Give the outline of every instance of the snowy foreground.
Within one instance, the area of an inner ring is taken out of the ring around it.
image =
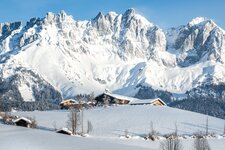
[[[206,121],[207,116],[200,114],[168,107],[158,107],[146,105],[147,106],[118,106],[103,108],[97,108],[84,111],[84,128],[86,131],[86,124],[87,120],[90,120],[93,126],[94,130],[88,137],[70,136],[59,134],[53,132],[54,128],[53,125],[55,121],[57,128],[66,127],[69,111],[46,111],[42,112],[38,111],[32,112],[16,112],[14,115],[35,117],[38,123],[39,129],[29,129],[20,127],[4,125],[0,125],[0,140],[1,150],[13,150],[17,149],[22,150],[70,150],[74,149],[79,150],[121,150],[159,150],[159,144],[163,139],[155,141],[145,140],[143,139],[143,135],[147,135],[150,130],[150,122],[152,121],[154,125],[154,129],[162,135],[168,133],[175,131],[175,124],[177,124],[178,132],[179,135],[185,135],[189,137],[186,139],[181,139],[184,150],[188,150],[193,149],[193,141],[190,137],[194,132],[205,131]],[[223,134],[225,120],[212,117],[208,117],[209,123],[209,133],[216,133],[216,137],[208,139],[210,146],[213,150],[225,150],[225,138],[219,135]],[[128,129],[128,134],[131,138],[127,139],[123,138],[124,131]]]

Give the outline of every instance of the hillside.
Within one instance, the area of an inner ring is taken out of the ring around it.
[[[66,127],[69,111],[44,111],[22,112],[13,113],[20,116],[26,116],[35,117],[37,121],[39,129],[30,129],[1,125],[0,131],[2,131],[0,135],[2,149],[6,148],[9,150],[18,147],[23,150],[25,145],[32,149],[34,148],[43,150],[48,149],[53,149],[57,150],[62,148],[67,149],[75,148],[87,150],[91,147],[94,149],[127,149],[131,150],[136,149],[150,149],[155,150],[159,149],[159,144],[163,139],[155,141],[144,140],[143,136],[149,133],[150,129],[150,122],[152,121],[154,125],[154,129],[162,135],[168,133],[174,132],[175,128],[175,124],[177,124],[178,132],[179,135],[186,135],[188,139],[181,139],[184,150],[188,150],[193,148],[193,139],[189,137],[194,133],[202,131],[203,133],[205,130],[207,116],[200,114],[168,107],[159,107],[147,105],[145,106],[118,106],[102,108],[89,109],[84,111],[84,129],[86,132],[86,121],[90,120],[93,126],[93,132],[90,133],[89,137],[69,136],[61,135],[54,133],[53,122],[56,122],[57,128]],[[223,132],[224,124],[224,120],[212,117],[208,117],[209,129],[209,133],[214,133],[215,137],[208,139],[210,146],[212,150],[224,150],[224,138],[220,136]],[[125,129],[128,129],[128,134],[132,137],[129,139],[123,139]],[[14,144],[9,144],[11,138],[18,142]],[[46,140],[45,144],[41,143]],[[65,146],[65,144],[70,146]]]
[[[124,134],[124,132],[126,129],[135,135],[140,135],[147,134],[150,129],[150,123],[153,122],[155,129],[162,134],[174,132],[175,128],[175,124],[177,124],[179,133],[180,134],[190,135],[198,131],[204,131],[206,122],[207,116],[201,114],[169,107],[166,106],[160,107],[148,105],[138,106],[129,106],[124,106],[100,107],[95,108],[84,111],[84,120],[85,124],[89,119],[91,121],[94,127],[93,135],[98,136],[104,136],[117,137]],[[14,114],[21,116],[26,116],[35,117],[37,121],[39,126],[53,129],[52,123],[55,121],[57,124],[58,128],[66,127],[69,113],[68,111],[36,111],[32,112],[17,112]],[[218,134],[223,133],[224,125],[224,120],[212,117],[208,117],[209,123],[209,132],[217,133]]]

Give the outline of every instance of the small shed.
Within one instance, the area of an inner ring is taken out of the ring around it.
[[[72,135],[72,132],[67,128],[64,128],[57,130],[56,133],[64,134],[68,135]]]
[[[32,122],[30,119],[23,117],[21,117],[13,121],[17,126],[25,127],[29,128],[31,126]]]

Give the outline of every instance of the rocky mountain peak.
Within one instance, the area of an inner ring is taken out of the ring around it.
[[[192,26],[197,25],[204,22],[208,21],[210,19],[208,19],[204,17],[197,17],[193,19],[188,23],[188,26]]]
[[[127,9],[123,15],[124,16],[133,16],[137,13],[136,12],[134,8],[131,8]]]
[[[35,18],[31,18],[30,21],[27,22],[25,28],[30,28],[34,26],[35,25],[39,25],[37,26],[41,25],[42,21],[43,20],[38,17],[33,17]]]
[[[167,47],[170,49],[176,49],[177,58],[178,62],[179,65],[185,67],[189,66],[201,61],[206,61],[210,60],[214,61],[223,62],[218,55],[218,51],[220,56],[225,54],[221,51],[223,51],[224,39],[223,30],[212,20],[202,17],[198,17],[196,18],[195,18],[185,26],[182,26],[168,30],[167,36],[168,42],[169,40]]]
[[[95,18],[92,20],[96,20],[96,21],[100,19],[104,18],[104,16],[102,12],[99,12]]]
[[[0,35],[5,36],[7,36],[11,34],[12,32],[13,31],[21,28],[22,26],[22,22],[20,21],[15,21],[17,22],[13,22],[9,23],[10,22],[5,23],[1,23],[0,26]]]
[[[67,17],[65,16],[68,16],[66,12],[63,10],[61,10],[59,14],[60,18],[62,18],[63,20]]]
[[[61,11],[57,14],[51,13],[53,12],[48,12],[44,18],[44,24],[48,25],[49,24],[58,24],[59,26],[64,22],[70,24],[71,22],[75,22],[74,21],[72,16],[66,14],[66,12],[62,10],[63,11]]]
[[[108,87],[117,87],[111,90],[123,89],[129,85],[134,87],[138,84],[144,82],[155,87],[178,91],[182,89],[182,92],[190,88],[185,85],[179,86],[173,85],[172,81],[176,82],[180,81],[179,73],[172,75],[173,79],[167,81],[167,69],[173,72],[172,68],[181,69],[185,69],[196,64],[213,60],[217,63],[223,62],[225,57],[224,48],[224,35],[222,31],[213,21],[202,17],[194,19],[186,25],[171,29],[166,32],[159,27],[151,23],[144,17],[136,13],[134,9],[127,9],[124,13],[119,15],[114,12],[104,14],[100,12],[95,18],[89,21],[77,21],[73,20],[72,16],[68,15],[63,11],[57,14],[49,12],[44,18],[34,18],[30,19],[22,30],[19,30],[12,34],[10,32],[21,27],[21,23],[1,24],[1,33],[8,33],[4,34],[6,38],[1,38],[0,49],[0,57],[1,63],[14,69],[20,66],[33,70],[42,76],[46,77],[46,81],[58,89],[65,97],[85,91],[90,92],[96,88],[99,91]],[[151,71],[145,71],[144,68],[137,65],[140,61],[145,63],[149,67]],[[186,79],[187,85],[192,85],[192,80],[197,80],[195,75],[189,75],[196,79]],[[161,72],[159,78],[154,72]]]

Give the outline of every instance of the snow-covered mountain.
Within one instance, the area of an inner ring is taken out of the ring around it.
[[[99,13],[95,18],[87,21],[77,21],[63,11],[57,14],[49,13],[43,18],[33,18],[23,26],[21,22],[7,23],[0,24],[0,56],[1,80],[4,81],[16,73],[22,75],[24,74],[17,69],[29,70],[33,72],[46,82],[46,84],[51,85],[56,93],[59,91],[64,99],[69,98],[81,93],[89,93],[93,91],[97,94],[105,90],[106,88],[116,93],[127,95],[134,96],[144,87],[149,87],[154,90],[170,92],[171,98],[168,102],[178,98],[185,98],[192,89],[197,88],[207,83],[215,85],[225,84],[225,72],[224,68],[225,56],[225,32],[211,20],[200,17],[194,19],[186,25],[168,29],[164,31],[140,15],[136,13],[134,9],[129,9],[122,14],[118,14],[114,12],[110,12],[106,14]],[[24,101],[37,101],[39,98],[34,96],[33,84],[24,84],[22,89],[18,83],[16,87]],[[26,77],[26,83],[33,83],[32,77]],[[225,97],[225,89],[222,89],[221,97]],[[161,95],[151,95],[151,97]],[[52,99],[51,96],[46,99]]]
[[[219,62],[224,63],[225,59],[225,54],[224,50],[225,48],[224,35],[224,31],[219,27],[211,20],[207,19],[208,18],[197,17],[190,22],[185,26],[181,26],[178,28],[174,28],[170,29],[167,33],[168,41],[168,50],[173,53],[177,54],[178,64],[181,66],[189,66],[194,64],[192,63],[200,62],[204,62],[210,60],[217,62]]]

